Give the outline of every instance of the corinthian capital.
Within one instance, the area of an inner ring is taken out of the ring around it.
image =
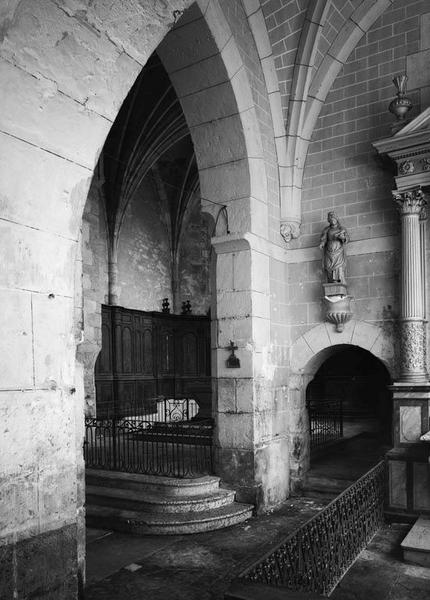
[[[401,215],[414,214],[420,215],[421,211],[425,207],[426,203],[425,195],[420,187],[418,187],[413,189],[402,192],[396,191],[398,190],[392,192],[393,198],[397,205]]]
[[[286,243],[290,243],[291,239],[295,239],[299,237],[300,233],[300,223],[293,221],[289,222],[282,222],[280,227],[280,231],[281,235]]]

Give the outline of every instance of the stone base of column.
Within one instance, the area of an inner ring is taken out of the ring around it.
[[[389,388],[393,391],[393,440],[394,448],[387,453],[386,457],[388,465],[388,501],[387,512],[392,517],[412,519],[423,513],[430,514],[430,471],[428,466],[429,452],[428,444],[420,441],[420,436],[428,430],[429,420],[430,383],[397,382]]]
[[[405,382],[424,384],[429,382],[426,363],[426,321],[419,319],[404,319],[400,324],[401,367],[400,372],[400,381]]]

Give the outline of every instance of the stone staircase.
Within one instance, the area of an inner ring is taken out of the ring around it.
[[[235,502],[235,491],[219,488],[220,478],[213,476],[204,476],[196,478],[176,478],[90,469],[86,469],[86,518],[88,526],[138,534],[171,535],[203,532],[223,528],[243,522],[252,516],[253,506]]]

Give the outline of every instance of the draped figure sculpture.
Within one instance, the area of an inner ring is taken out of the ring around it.
[[[346,281],[345,277],[346,271],[346,255],[344,246],[349,242],[349,236],[345,228],[342,227],[335,212],[329,212],[327,218],[329,225],[325,227],[322,233],[319,246],[323,251],[323,268],[326,273],[328,283],[340,283],[346,285]]]

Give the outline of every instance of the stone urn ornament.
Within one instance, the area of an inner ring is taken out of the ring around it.
[[[412,107],[412,103],[410,99],[406,97],[406,84],[408,78],[406,74],[394,76],[393,82],[397,90],[396,98],[392,100],[389,106],[389,111],[395,115],[398,121],[404,121],[407,114]]]
[[[335,212],[329,212],[327,218],[329,224],[324,229],[321,235],[320,243],[319,247],[323,252],[322,262],[323,270],[326,274],[327,282],[323,283],[324,295],[323,299],[327,321],[334,324],[337,332],[342,332],[346,323],[351,319],[353,315],[350,305],[351,297],[348,295],[345,275],[346,273],[346,254],[345,247],[349,240],[349,236],[346,230],[341,224]]]

